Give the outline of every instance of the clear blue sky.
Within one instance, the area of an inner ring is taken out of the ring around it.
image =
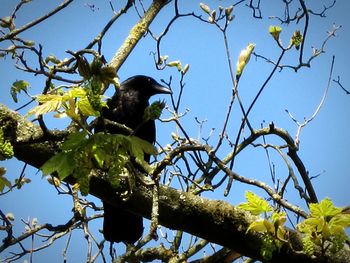
[[[287,69],[275,75],[254,108],[250,116],[250,120],[254,127],[258,128],[262,122],[269,123],[273,121],[276,126],[286,129],[294,137],[297,127],[285,112],[286,108],[300,121],[312,115],[319,103],[327,83],[332,57],[336,56],[332,79],[340,75],[343,85],[350,90],[349,60],[350,22],[348,18],[350,7],[349,1],[337,1],[336,5],[326,13],[327,18],[311,17],[311,25],[305,47],[305,57],[309,56],[312,47],[319,48],[333,24],[342,26],[335,37],[328,42],[325,49],[326,53],[312,62],[312,67],[308,69],[304,68],[297,73]],[[185,79],[186,85],[181,106],[182,113],[188,108],[190,112],[181,120],[192,138],[198,138],[199,130],[194,118],[206,121],[201,136],[206,137],[212,128],[216,127],[212,141],[216,141],[223,122],[229,99],[231,89],[222,36],[215,27],[189,18],[182,18],[174,25],[162,44],[163,55],[168,55],[170,60],[181,60],[182,64],[190,63],[190,68]],[[331,84],[325,103],[316,118],[302,130],[300,149],[299,153],[311,176],[322,174],[313,181],[319,200],[329,196],[337,206],[350,205],[349,178],[350,165],[348,150],[350,146],[348,135],[350,128],[350,96],[345,94],[335,83]],[[34,40],[36,44],[42,44],[44,55],[54,54],[59,58],[67,57],[66,50],[79,50],[92,40],[112,15],[109,2],[105,1],[76,1],[61,13],[21,35],[24,38]],[[5,213],[12,212],[16,218],[16,232],[20,233],[24,229],[19,219],[38,218],[39,223],[49,222],[55,224],[63,223],[71,217],[71,201],[69,197],[61,196],[41,178],[41,174],[33,169],[26,169],[26,175],[33,183],[0,198],[0,206]],[[230,26],[228,33],[231,54],[234,65],[241,49],[251,42],[256,44],[255,51],[273,59],[277,59],[278,51],[276,46],[268,32],[268,25],[279,24],[276,20],[266,18],[271,15],[282,15],[283,11],[277,11],[279,6],[266,5],[262,7],[264,20],[252,20],[249,9],[242,4],[234,11],[235,19]],[[174,68],[162,71],[156,71],[150,52],[155,50],[155,42],[148,36],[141,41],[119,72],[121,80],[136,74],[144,74],[152,76],[156,79],[168,79],[170,75],[174,76],[173,89],[176,95],[179,88],[177,83],[178,75]],[[26,96],[20,96],[20,102],[16,104],[12,101],[9,91],[12,82],[19,79],[26,79],[31,85],[30,94],[35,95],[44,87],[44,78],[21,73],[13,68],[13,62],[9,57],[0,61],[0,77],[1,97],[0,102],[14,109],[27,101]],[[243,75],[240,84],[240,93],[245,107],[247,107],[273,67],[263,61],[252,58]],[[270,182],[268,166],[264,150],[251,148],[237,158],[235,171],[245,176]],[[102,51],[107,60],[111,59],[117,49],[138,19],[135,11],[132,7],[129,12],[116,23],[103,41]],[[34,0],[19,12],[15,24],[20,26],[45,13],[61,1]],[[67,239],[59,241],[57,245],[34,256],[34,262],[46,262],[49,255],[51,262],[62,262],[61,250]],[[222,199],[236,204],[242,201],[247,186],[235,182],[229,197],[224,198],[221,191],[211,194],[211,198]],[[79,250],[82,233],[73,235],[73,245],[68,253],[69,262],[80,262],[86,255]],[[170,132],[174,130],[174,124],[158,123],[158,140],[163,146],[171,141]],[[172,9],[170,5],[164,9],[151,28],[158,35],[171,16]],[[23,165],[15,160],[0,164],[7,168],[7,177],[12,181],[18,176]],[[283,26],[281,37],[284,44],[288,43],[292,31],[303,28],[303,21],[299,25]],[[286,168],[277,155],[271,152],[277,175],[284,179],[287,174]],[[240,112],[236,104],[229,126],[233,137],[241,119]],[[200,14],[199,1],[179,1],[182,12],[194,10]],[[12,10],[16,1],[0,0],[0,17],[7,16]],[[66,122],[58,120],[47,120],[51,128],[63,128]],[[232,1],[206,1],[212,7],[229,5]],[[294,50],[283,63],[297,64],[296,54]],[[291,188],[287,194],[291,194],[290,201],[302,204]],[[332,1],[320,1],[320,5],[314,10],[322,10],[322,5]],[[95,12],[87,7],[86,3],[96,5]],[[92,225],[95,229],[101,227],[101,220]],[[113,1],[116,9],[121,7],[120,1]],[[0,48],[6,48],[10,43],[1,43]],[[28,106],[21,113],[25,114],[29,110]],[[106,95],[112,95],[111,89]],[[269,138],[267,142],[276,142]]]

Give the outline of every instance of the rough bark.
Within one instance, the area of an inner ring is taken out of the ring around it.
[[[244,255],[261,260],[260,249],[262,241],[259,235],[252,233],[245,233],[248,226],[254,219],[247,213],[222,200],[211,200],[180,191],[160,184],[159,191],[159,224],[170,228],[181,230],[234,250]],[[0,124],[7,139],[11,141],[14,148],[15,156],[18,160],[25,162],[37,168],[55,154],[68,132],[64,131],[53,131],[48,137],[44,135],[39,126],[34,125],[19,114],[0,104]],[[89,186],[91,194],[112,204],[117,202],[128,210],[147,218],[151,218],[152,198],[152,188],[137,184],[133,194],[127,201],[120,204],[120,200],[108,183],[95,177]],[[272,262],[349,262],[350,252],[344,249],[337,257],[319,259],[321,258],[312,259],[300,252],[296,252],[291,249],[285,248],[274,254]],[[291,230],[290,235],[296,238],[291,239],[291,245],[295,248],[301,248],[301,242],[296,232]]]

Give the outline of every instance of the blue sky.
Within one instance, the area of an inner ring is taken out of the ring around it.
[[[336,5],[326,13],[326,18],[311,17],[311,25],[305,47],[305,58],[311,54],[311,47],[320,47],[333,25],[342,25],[336,36],[327,43],[324,54],[314,60],[311,67],[302,69],[296,73],[287,69],[275,74],[250,115],[250,120],[254,127],[258,128],[262,122],[267,123],[274,122],[276,126],[286,129],[294,137],[298,128],[285,112],[286,108],[300,121],[312,115],[321,99],[327,83],[332,57],[336,56],[332,79],[340,75],[343,85],[350,89],[349,63],[350,59],[349,45],[350,27],[348,12],[350,5],[348,1],[337,1]],[[216,128],[211,138],[214,145],[223,122],[229,99],[231,88],[222,35],[214,26],[202,23],[191,18],[181,18],[172,28],[161,44],[162,54],[169,56],[169,60],[181,60],[182,64],[191,64],[185,79],[186,84],[180,109],[183,113],[188,108],[189,112],[181,121],[191,137],[198,138],[199,131],[195,118],[206,120],[201,135],[206,138],[212,128]],[[348,187],[350,164],[348,160],[350,117],[349,119],[350,98],[332,81],[325,103],[316,118],[302,130],[300,138],[301,142],[299,153],[311,176],[322,174],[313,181],[319,200],[329,196],[337,206],[349,205],[350,197]],[[59,58],[67,57],[66,50],[79,50],[92,40],[113,14],[107,1],[76,1],[53,18],[20,35],[24,38],[33,40],[44,47],[44,55],[54,54]],[[55,190],[46,183],[39,172],[33,169],[27,169],[26,174],[33,182],[0,198],[1,208],[5,213],[12,212],[16,218],[16,231],[21,232],[24,226],[19,223],[21,218],[25,219],[37,217],[40,223],[49,222],[58,224],[64,222],[70,218],[71,199],[67,196],[58,196]],[[266,17],[283,13],[277,3],[276,6],[262,6],[264,20],[252,20],[249,9],[242,4],[234,10],[235,18],[228,31],[229,45],[234,66],[241,49],[251,42],[256,44],[255,51],[275,60],[280,52],[268,32],[269,25],[279,25],[278,21]],[[122,81],[131,75],[142,74],[150,75],[159,81],[162,77],[167,80],[171,74],[174,78],[172,87],[176,96],[179,90],[178,79],[179,75],[173,67],[162,71],[156,71],[150,52],[155,50],[155,42],[147,35],[135,49],[118,73]],[[44,79],[19,72],[13,68],[13,62],[9,57],[0,61],[0,77],[1,97],[0,102],[14,109],[29,100],[22,95],[18,104],[12,101],[9,91],[12,82],[23,78],[31,83],[30,95],[35,95],[44,87]],[[248,106],[272,69],[271,65],[260,59],[251,59],[240,81],[239,91],[244,105]],[[264,150],[251,147],[236,158],[235,171],[245,176],[270,182],[268,166]],[[107,60],[110,60],[138,18],[135,11],[132,7],[127,15],[123,16],[111,29],[103,42],[102,51]],[[20,26],[45,13],[61,2],[38,0],[27,5],[18,14],[15,23]],[[244,199],[245,184],[235,183],[228,198],[223,197],[222,190],[208,195],[210,198],[223,199],[236,205]],[[61,253],[65,240],[60,240],[57,245],[35,256],[35,262],[45,262],[46,256],[53,256],[58,262],[62,262]],[[155,34],[160,33],[172,14],[172,8],[169,4],[150,27]],[[162,123],[158,122],[158,142],[163,145],[171,142],[170,133],[175,130],[174,124]],[[13,181],[19,174],[23,165],[14,159],[0,165],[6,166],[8,178]],[[242,117],[239,108],[235,105],[229,125],[229,131],[234,135]],[[195,10],[197,14],[203,13],[199,7],[199,1],[179,1],[182,12]],[[303,21],[298,25],[283,25],[282,40],[286,44],[294,30],[303,29]],[[270,152],[278,174],[282,179],[286,174],[286,168],[276,154]],[[0,17],[7,16],[14,6],[14,1],[0,0],[1,6]],[[85,256],[75,249],[70,249],[68,259],[72,262],[79,262]],[[54,119],[47,119],[49,126],[53,128],[63,128],[66,122]],[[219,5],[226,6],[231,5],[232,1],[206,1],[208,5],[213,8]],[[283,63],[297,64],[296,51],[291,51]],[[288,191],[290,201],[303,205],[291,187]],[[73,235],[72,243],[78,245],[83,233]],[[93,228],[99,228],[102,221],[95,221]],[[85,3],[97,5],[94,12]],[[6,48],[10,43],[0,43],[0,48]],[[122,6],[119,2],[114,4],[116,10]],[[112,89],[107,92],[108,97],[113,94]],[[29,110],[28,106],[21,113],[25,114]],[[228,148],[222,148],[223,157]],[[326,5],[332,1],[319,1]],[[315,10],[322,10],[321,3]],[[169,98],[161,97],[169,103]],[[271,143],[276,140],[268,138]],[[28,61],[33,61],[29,55]]]

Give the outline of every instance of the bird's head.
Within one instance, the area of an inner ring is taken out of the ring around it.
[[[148,99],[152,96],[158,94],[171,94],[172,92],[170,89],[162,85],[152,78],[147,76],[141,75],[137,75],[127,79],[123,82],[121,84],[121,89],[125,91],[127,90],[130,91],[134,91],[138,93],[144,97]]]

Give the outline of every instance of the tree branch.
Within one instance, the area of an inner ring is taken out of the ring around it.
[[[165,186],[159,185],[159,223],[163,226],[184,231],[212,242],[234,250],[243,255],[262,260],[260,249],[263,242],[261,236],[253,232],[246,232],[250,223],[257,219],[246,212],[241,210],[222,200],[211,200]],[[39,169],[42,164],[55,154],[59,144],[64,140],[62,135],[68,133],[55,131],[56,140],[47,141],[43,138],[40,127],[34,125],[19,114],[9,109],[4,105],[0,105],[0,124],[4,131],[5,139],[10,140],[14,148],[16,158]],[[90,193],[101,199],[147,218],[151,218],[152,202],[152,188],[138,184],[134,190],[134,194],[125,202],[120,200],[115,191],[107,182],[93,176],[90,186]],[[289,234],[292,247],[300,251],[295,251],[286,245],[279,251],[275,253],[271,262],[327,262],[345,262],[346,258],[350,258],[350,251],[344,250],[339,254],[340,258],[335,257],[324,259],[311,259],[301,251],[301,239],[297,232],[290,230]],[[74,183],[73,179],[68,177],[69,183]]]
[[[124,42],[120,47],[114,56],[108,66],[114,67],[117,72],[134,48],[139,41],[147,31],[151,23],[160,11],[169,1],[165,0],[154,0],[149,8],[144,15],[140,20],[131,30]]]
[[[0,42],[9,39],[11,39],[19,34],[32,27],[42,22],[48,18],[52,16],[63,9],[70,4],[74,0],[66,0],[58,6],[47,14],[37,19],[32,21],[29,23],[17,29],[11,31],[7,34],[1,37],[0,38]]]

